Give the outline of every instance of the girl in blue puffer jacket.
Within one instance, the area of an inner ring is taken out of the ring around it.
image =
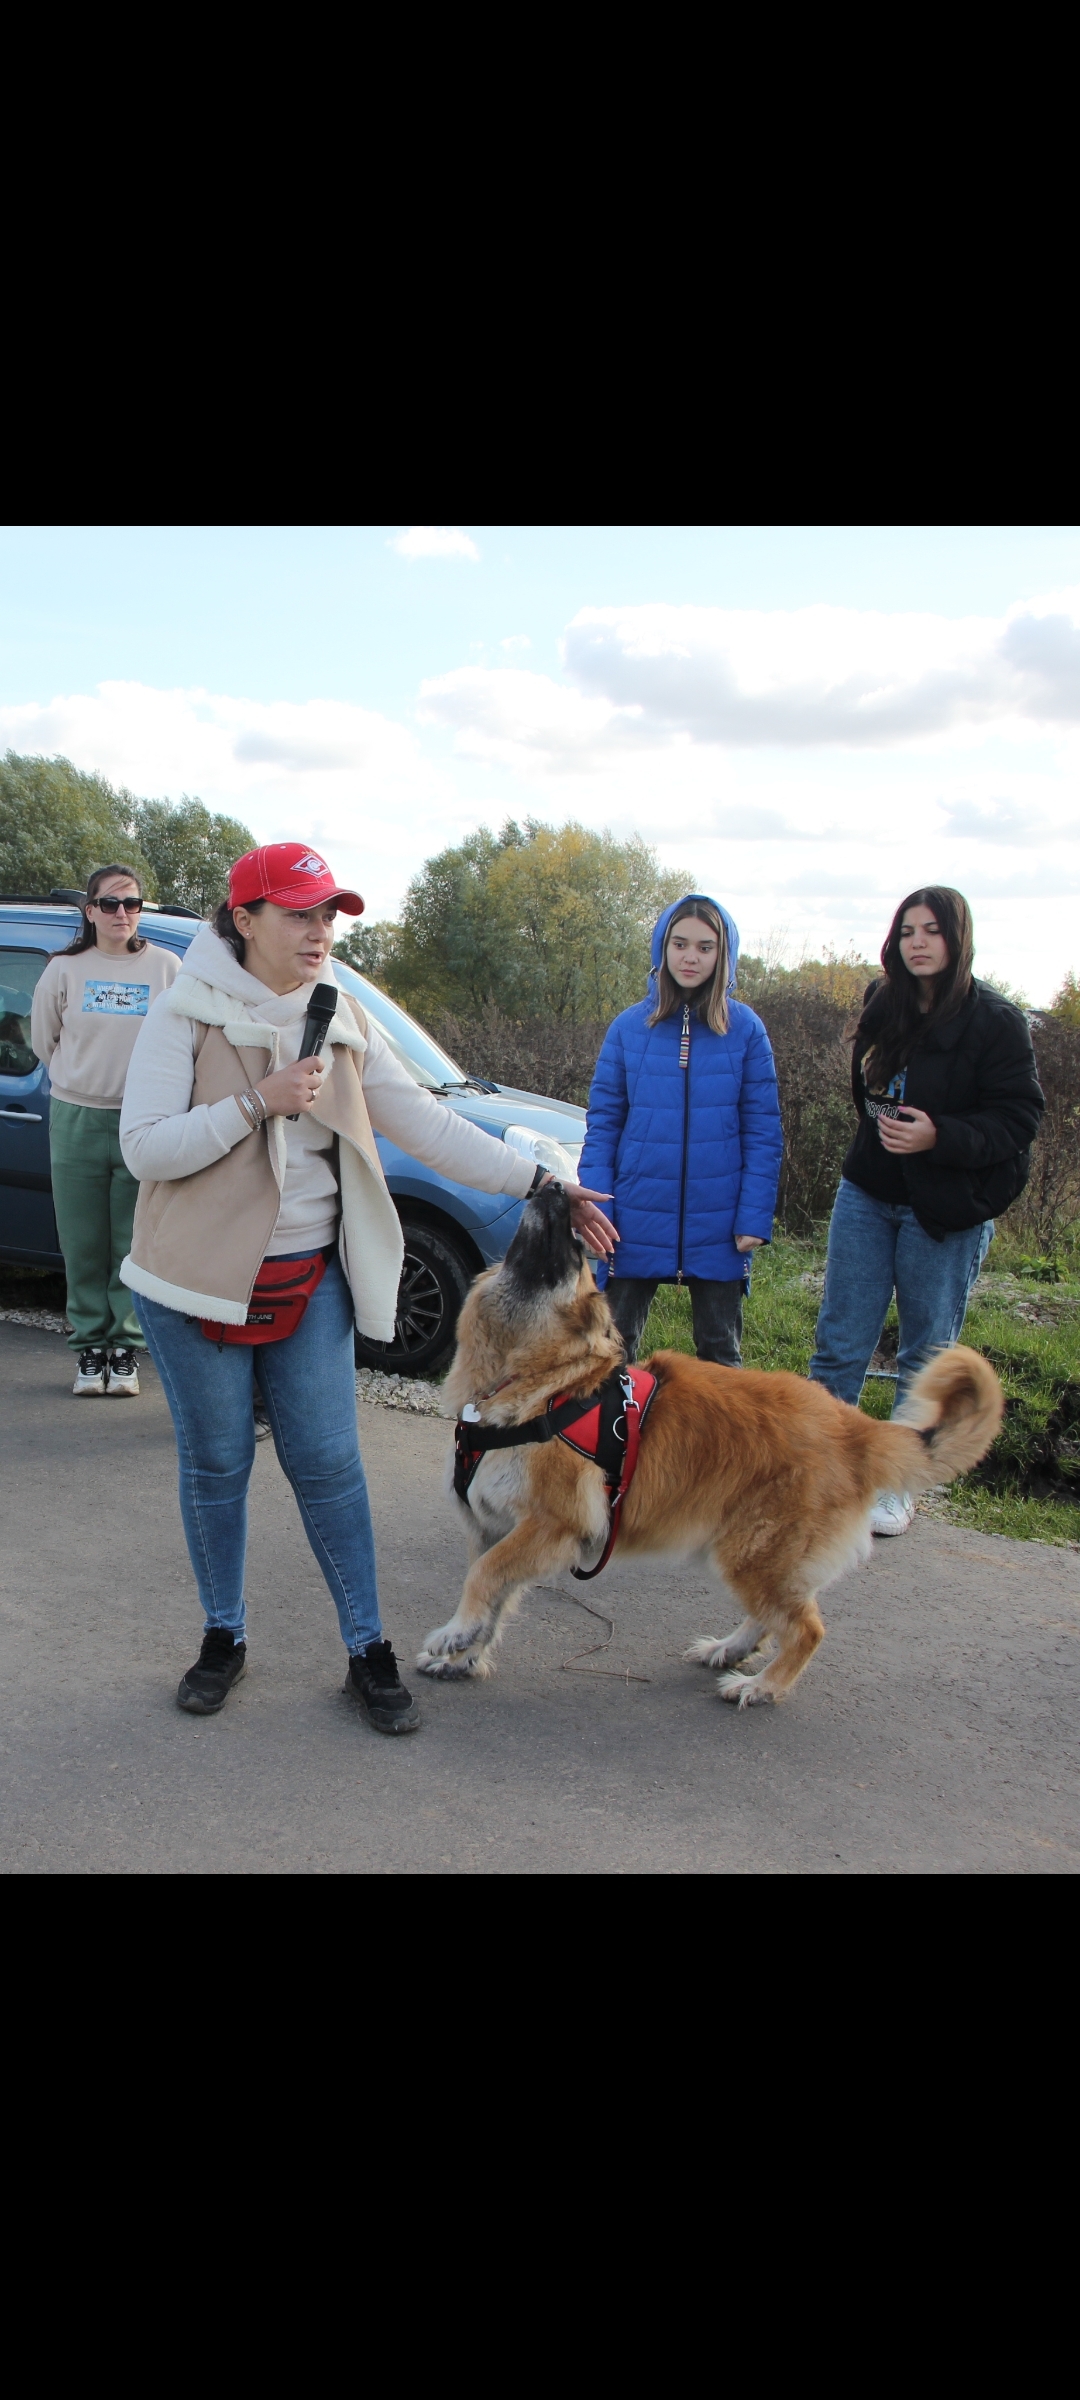
[[[741,1366],[742,1301],[750,1277],[750,1252],[770,1240],[783,1146],[773,1055],[764,1026],[751,1009],[733,999],[739,944],[738,930],[725,910],[705,895],[690,894],[664,910],[654,927],[649,996],[614,1019],[601,1048],[589,1100],[587,1132],[579,1169],[581,1182],[613,1197],[611,1214],[620,1239],[605,1291],[629,1359],[634,1360],[658,1281],[688,1285],[697,1355],[723,1365]]]

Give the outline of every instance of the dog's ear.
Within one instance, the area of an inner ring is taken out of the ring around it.
[[[616,1333],[608,1302],[592,1283],[590,1288],[579,1294],[573,1304],[575,1318],[581,1330],[599,1338]]]

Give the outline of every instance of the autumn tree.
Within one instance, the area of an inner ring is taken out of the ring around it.
[[[408,889],[400,925],[381,924],[354,932],[337,949],[375,979],[424,1019],[447,1011],[469,1018],[491,1004],[513,1019],[604,1022],[645,993],[651,929],[662,906],[694,886],[690,875],[661,870],[654,852],[636,837],[624,842],[573,823],[554,829],[529,818],[522,827],[510,820],[497,836],[483,829],[427,861]]]

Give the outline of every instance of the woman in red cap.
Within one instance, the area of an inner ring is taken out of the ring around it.
[[[392,1339],[403,1249],[399,1219],[383,1175],[373,1130],[452,1180],[521,1199],[547,1179],[545,1172],[452,1112],[413,1082],[356,1000],[337,985],[331,955],[337,912],[360,915],[363,899],[337,885],[323,858],[301,843],[274,843],[247,853],[231,870],[228,899],[190,944],[175,984],[152,1005],[132,1053],[119,1131],[123,1156],[140,1186],[130,1253],[120,1275],[137,1296],[138,1314],[173,1416],[179,1452],[181,1514],[206,1619],[200,1657],[179,1683],[179,1706],[195,1714],[216,1713],[246,1666],[244,1586],[247,1492],[254,1455],[253,1380],[258,1382],[282,1466],[295,1492],[308,1538],[334,1599],[350,1662],[347,1686],[380,1731],[399,1734],[420,1722],[380,1623],[370,1511],[357,1438],[353,1334]],[[610,1252],[614,1235],[592,1192],[568,1186],[575,1226],[594,1249]],[[331,986],[319,1055],[299,1057],[316,985]]]

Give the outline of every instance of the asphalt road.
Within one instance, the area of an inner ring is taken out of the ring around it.
[[[529,1596],[490,1683],[443,1687],[409,1675],[424,1708],[420,1733],[397,1741],[375,1735],[342,1694],[343,1658],[335,1619],[270,1444],[260,1445],[253,1479],[248,1674],[218,1719],[189,1719],[175,1708],[175,1682],[197,1653],[200,1621],[177,1513],[172,1429],[151,1367],[139,1403],[73,1400],[70,1355],[57,1335],[0,1323],[0,1408],[5,1516],[0,1635],[0,1865],[6,1873],[1052,1873],[1080,1867],[1077,1797],[1080,1557],[1043,1546],[994,1540],[923,1519],[825,1596],[826,1642],[785,1708],[737,1713],[715,1697],[712,1677],[679,1661],[695,1634],[727,1631],[739,1613],[697,1567],[611,1566],[586,1595],[617,1618],[611,1650],[570,1674],[560,1664],[604,1634],[574,1601],[569,1577]],[[384,1622],[403,1659],[453,1610],[463,1572],[463,1543],[441,1487],[448,1428],[364,1405],[359,1413],[380,1551]]]

